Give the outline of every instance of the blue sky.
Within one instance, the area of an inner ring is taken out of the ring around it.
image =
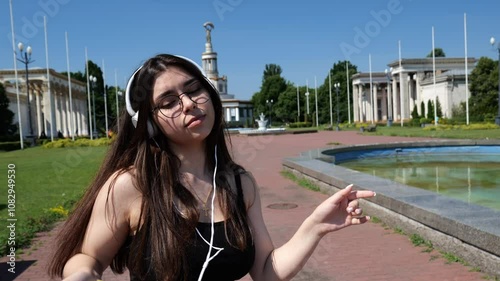
[[[230,93],[241,99],[248,99],[259,90],[265,64],[276,63],[282,67],[284,78],[302,86],[309,80],[309,85],[314,87],[314,76],[320,84],[334,63],[343,60],[350,60],[362,72],[369,72],[369,53],[372,58],[372,71],[384,71],[388,63],[398,59],[398,40],[401,40],[402,58],[414,58],[425,57],[432,49],[432,25],[435,29],[435,46],[443,49],[448,57],[464,57],[464,13],[467,13],[468,56],[478,58],[482,56],[498,59],[498,53],[489,43],[490,36],[494,36],[500,40],[500,1],[494,0],[470,1],[392,0],[323,1],[205,0],[168,1],[164,0],[85,0],[46,0],[30,1],[13,0],[15,39],[33,47],[33,62],[29,67],[45,67],[45,41],[43,25],[43,15],[47,16],[50,67],[58,71],[67,71],[65,32],[69,34],[70,71],[84,71],[86,46],[90,59],[101,66],[104,59],[107,84],[114,85],[116,69],[119,87],[124,87],[129,75],[147,58],[158,53],[181,54],[201,63],[201,54],[204,50],[205,37],[204,22],[211,21],[215,26],[212,35],[213,48],[218,53],[219,73],[229,77],[228,88]],[[9,0],[0,0],[0,69],[13,69],[13,62],[9,8]]]

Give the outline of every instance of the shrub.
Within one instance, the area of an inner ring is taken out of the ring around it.
[[[54,148],[75,147],[84,147],[91,146],[95,147],[100,146],[107,146],[111,144],[113,142],[114,138],[101,138],[92,140],[84,138],[83,138],[73,141],[70,139],[60,139],[52,142],[48,142],[43,145],[44,148]]]
[[[0,145],[0,151],[11,151],[20,149],[21,147],[20,141],[12,141],[8,142],[1,142]]]
[[[297,128],[310,127],[312,126],[312,122],[297,122],[293,123],[290,123],[289,126],[291,128]]]

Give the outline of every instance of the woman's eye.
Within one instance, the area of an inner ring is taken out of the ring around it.
[[[197,88],[193,90],[188,92],[188,95],[193,96],[194,96],[200,93],[201,92],[201,88]]]
[[[162,106],[160,107],[165,108],[171,108],[175,106],[179,103],[177,98],[169,98],[165,99],[162,103]]]

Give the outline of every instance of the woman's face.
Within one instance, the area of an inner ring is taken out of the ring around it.
[[[173,142],[179,145],[183,145],[195,141],[203,141],[210,133],[214,125],[215,115],[213,105],[208,91],[199,80],[180,67],[174,66],[169,66],[166,70],[158,76],[155,82],[153,90],[153,115],[156,122],[161,131]]]

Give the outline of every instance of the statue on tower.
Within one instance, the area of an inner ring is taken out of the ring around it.
[[[204,26],[206,30],[206,41],[207,43],[211,43],[211,30],[215,29],[214,28],[214,24],[211,22],[208,22],[204,23]]]

